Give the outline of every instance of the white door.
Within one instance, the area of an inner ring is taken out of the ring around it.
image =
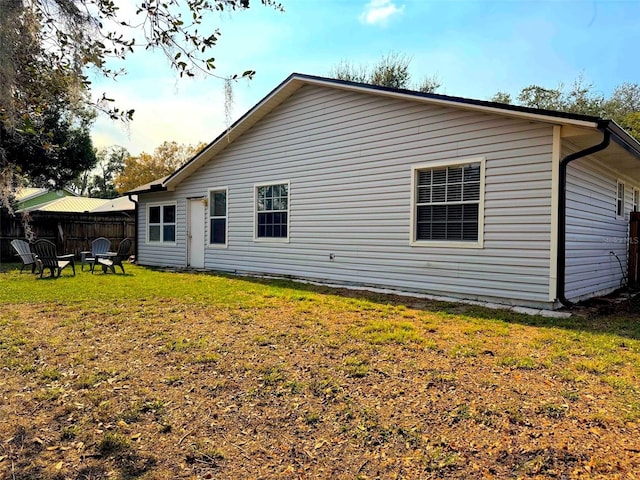
[[[205,236],[204,221],[205,223],[205,206],[204,199],[191,199],[189,205],[189,217],[188,240],[188,265],[193,268],[204,268]]]

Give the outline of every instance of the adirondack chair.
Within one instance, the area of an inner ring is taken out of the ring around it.
[[[36,256],[32,253],[30,248],[29,243],[23,240],[16,239],[11,242],[12,247],[17,251],[16,255],[20,257],[22,264],[20,271],[21,274],[25,266],[31,265],[31,272],[34,273],[36,265]]]
[[[115,266],[119,266],[122,270],[123,275],[125,272],[124,267],[122,262],[126,260],[129,256],[129,252],[131,248],[132,242],[130,239],[126,238],[121,242],[115,255],[111,256],[97,256],[97,263],[101,264],[104,274],[109,268],[115,274]]]
[[[81,269],[84,270],[84,264],[87,263],[89,264],[92,272],[97,258],[100,254],[104,254],[108,252],[111,246],[111,241],[104,237],[98,237],[92,241],[90,256],[85,256],[81,264]]]
[[[71,254],[58,256],[55,244],[45,239],[39,239],[33,245],[33,251],[37,257],[37,261],[39,269],[40,278],[42,278],[44,269],[49,269],[51,273],[51,277],[60,277],[62,270],[70,265],[75,276],[74,254]]]

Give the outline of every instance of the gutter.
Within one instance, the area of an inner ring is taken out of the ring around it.
[[[566,283],[565,279],[566,273],[566,202],[567,170],[568,164],[573,161],[603,150],[609,146],[611,137],[610,125],[608,121],[603,121],[598,123],[598,128],[603,134],[603,138],[602,142],[577,152],[568,155],[561,160],[559,167],[559,192],[558,215],[558,232],[557,241],[558,245],[557,268],[557,285],[556,292],[557,298],[565,307],[570,308],[574,304],[566,298],[565,293]]]
[[[139,215],[139,205],[138,201],[133,199],[133,194],[129,193],[127,196],[130,201],[134,203],[135,207],[134,234],[134,252],[135,264],[138,265],[138,245]]]

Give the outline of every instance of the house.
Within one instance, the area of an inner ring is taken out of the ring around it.
[[[23,187],[18,189],[15,195],[16,206],[16,210],[28,209],[40,205],[62,198],[70,196],[77,196],[77,194],[71,190],[67,189],[54,190],[50,190],[46,188],[30,187]]]
[[[614,290],[625,284],[630,212],[638,209],[640,182],[640,143],[613,122],[595,117],[519,107],[469,99],[378,87],[294,73],[195,157],[169,177],[131,192],[139,194],[138,259],[141,265],[203,268],[216,271],[278,275],[349,285],[370,286],[549,309]]]

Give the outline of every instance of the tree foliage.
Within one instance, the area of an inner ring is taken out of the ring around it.
[[[31,185],[55,189],[62,188],[74,179],[80,171],[92,168],[95,164],[96,158],[87,121],[79,122],[70,116],[65,107],[61,105],[60,110],[50,106],[38,116],[37,123],[28,127],[43,132],[42,137],[35,141],[39,134],[24,133],[18,129],[7,128],[5,124],[0,123],[0,135],[4,152],[21,175]],[[6,169],[10,164],[4,164]]]
[[[92,169],[84,171],[74,180],[73,185],[80,195],[86,195],[95,198],[114,198],[120,195],[115,186],[115,178],[122,174],[126,161],[131,156],[125,147],[113,145],[99,150],[96,155],[97,159],[96,166]]]
[[[164,53],[179,76],[193,76],[200,72],[230,81],[241,77],[252,78],[254,70],[224,75],[216,73],[217,63],[210,53],[222,33],[213,25],[220,12],[248,9],[250,0],[139,0],[134,4],[109,0],[0,0],[0,142],[0,168],[2,185],[14,185],[18,176],[23,173],[39,182],[57,184],[67,182],[89,167],[94,156],[78,157],[77,153],[91,151],[81,133],[88,132],[94,111],[105,111],[111,118],[129,120],[135,112],[115,106],[114,100],[105,94],[98,98],[92,98],[88,72],[92,69],[110,78],[115,78],[126,72],[112,68],[112,59],[126,59],[136,50],[155,49]],[[273,0],[260,0],[263,5],[281,10],[281,5]],[[15,156],[15,145],[24,148],[28,155]],[[9,198],[4,188],[0,200]],[[52,178],[45,178],[47,172],[53,172]],[[71,151],[75,152],[71,158],[64,158]]]
[[[587,83],[580,75],[568,89],[561,83],[557,88],[547,88],[536,85],[531,85],[523,88],[517,96],[515,104],[522,106],[596,116],[613,120],[635,137],[640,140],[640,85],[636,83],[623,83],[617,86],[608,98],[601,93],[597,92],[592,84]],[[505,92],[499,92],[490,99],[496,102],[509,104],[513,103],[511,95]]]
[[[18,182],[25,177],[34,185],[56,188],[63,186],[77,175],[78,171],[91,167],[95,161],[89,130],[94,117],[92,112],[86,108],[86,91],[77,88],[76,80],[77,74],[63,63],[59,54],[46,43],[39,15],[29,4],[13,0],[0,0],[0,108],[0,170],[3,174],[0,200],[1,206],[10,207],[10,194]]]
[[[139,186],[166,176],[172,173],[184,164],[205,146],[204,142],[196,146],[180,144],[174,141],[165,141],[155,149],[152,154],[143,152],[138,156],[134,157],[128,156],[124,162],[124,167],[121,174],[116,177],[115,184],[118,192],[123,193]]]
[[[390,53],[385,55],[372,67],[365,64],[356,65],[346,60],[343,60],[330,69],[329,76],[341,80],[400,89],[411,89],[427,93],[434,93],[441,85],[439,81],[435,76],[427,77],[420,83],[413,85],[410,70],[411,58],[405,55],[394,53]]]

